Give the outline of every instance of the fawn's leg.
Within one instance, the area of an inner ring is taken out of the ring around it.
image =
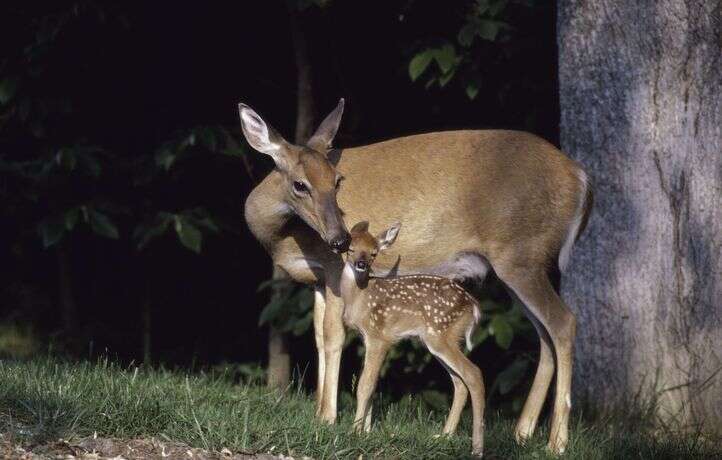
[[[485,400],[484,386],[482,376],[480,369],[467,358],[460,349],[458,343],[454,340],[449,341],[443,338],[436,339],[424,339],[430,351],[441,360],[455,373],[461,378],[471,394],[473,417],[472,446],[472,454],[481,457],[483,453],[484,416]]]
[[[527,398],[515,429],[515,438],[518,444],[522,444],[533,435],[538,421],[539,416],[545,401],[549,386],[555,370],[552,342],[543,325],[536,319],[532,313],[527,310],[527,315],[534,325],[540,340],[540,354],[539,361],[535,376],[529,394]]]
[[[331,424],[336,423],[337,411],[338,385],[342,350],[345,338],[345,330],[343,322],[343,303],[341,298],[334,294],[327,285],[326,289],[323,325],[323,334],[325,361],[325,368],[323,386],[323,399],[321,403],[321,419]]]
[[[454,434],[457,428],[463,410],[466,404],[468,394],[468,390],[461,378],[452,371],[449,373],[454,386],[454,395],[452,405],[443,430],[443,434]]]
[[[457,427],[460,419],[461,414],[466,404],[468,394],[468,390],[462,380],[453,370],[448,367],[444,361],[437,357],[437,358],[447,371],[451,377],[454,388],[454,393],[452,405],[450,411],[443,429],[443,434],[451,434],[455,433]]]
[[[325,304],[325,288],[322,286],[316,286],[314,289],[314,312],[313,320],[315,341],[318,359],[318,367],[316,395],[316,415],[320,416],[322,411],[322,407],[325,371],[325,359],[324,338],[323,327]]]
[[[559,454],[564,453],[568,440],[568,422],[571,405],[571,389],[573,346],[576,330],[576,320],[574,315],[554,290],[552,285],[546,273],[538,270],[502,270],[496,270],[500,277],[515,293],[539,322],[543,325],[551,340],[556,361],[557,371],[555,397],[548,448],[552,453]]]
[[[381,339],[366,336],[364,337],[365,347],[365,356],[363,370],[357,386],[357,404],[356,413],[354,419],[354,428],[359,432],[363,424],[366,431],[370,431],[371,422],[370,417],[370,401],[376,386],[381,368],[390,345]]]

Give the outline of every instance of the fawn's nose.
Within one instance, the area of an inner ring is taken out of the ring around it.
[[[332,249],[337,252],[345,252],[348,250],[350,243],[350,236],[346,231],[340,235],[333,238],[329,243]]]
[[[365,271],[368,267],[368,265],[366,261],[357,261],[355,265],[356,265],[356,269],[359,271]]]

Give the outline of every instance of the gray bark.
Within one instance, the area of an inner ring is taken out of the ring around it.
[[[272,324],[269,328],[268,356],[267,381],[267,387],[274,389],[284,389],[290,384],[290,371],[291,367],[290,356],[288,348],[287,339],[281,331]],[[273,280],[288,279],[288,274],[275,265],[273,273]],[[271,296],[272,300],[283,293],[281,288],[273,286]]]
[[[722,203],[721,196],[722,168],[722,7],[719,1],[663,0],[658,1],[564,0],[559,4],[558,31],[562,148],[585,167],[592,177],[596,203],[587,230],[578,243],[562,282],[562,294],[579,316],[575,368],[575,387],[579,396],[598,409],[608,410],[632,403],[655,403],[657,421],[666,426],[720,432],[722,425],[722,281]]]

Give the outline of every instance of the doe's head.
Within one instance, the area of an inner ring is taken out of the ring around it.
[[[337,252],[345,252],[350,242],[350,236],[343,221],[342,212],[337,203],[337,193],[343,178],[326,156],[332,149],[331,144],[338,130],[344,106],[342,98],[335,109],[328,115],[305,145],[297,145],[289,143],[269,124],[264,121],[259,114],[245,104],[239,104],[239,113],[243,132],[247,141],[254,149],[271,157],[275,164],[276,170],[282,175],[285,194],[285,202],[289,208],[312,228]]]
[[[387,249],[394,243],[398,235],[401,225],[399,222],[395,223],[390,227],[374,237],[368,230],[368,222],[363,221],[356,224],[351,230],[351,242],[346,257],[346,262],[358,273],[367,275],[370,271],[372,265],[378,253]]]

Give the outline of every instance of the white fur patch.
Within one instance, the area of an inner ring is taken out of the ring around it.
[[[579,231],[583,217],[585,201],[588,188],[588,178],[584,170],[578,169],[577,174],[581,184],[581,190],[579,202],[575,216],[570,224],[566,238],[560,251],[558,261],[559,265],[559,269],[563,271],[567,265],[571,256],[571,252]]]
[[[490,267],[487,261],[481,255],[471,252],[463,252],[457,254],[451,259],[431,268],[428,273],[451,278],[457,280],[472,279],[476,279],[480,282],[484,280],[488,272]]]
[[[271,142],[268,128],[265,122],[261,119],[259,115],[249,108],[240,108],[240,115],[246,135],[247,139],[252,146],[263,153],[271,154],[277,151],[280,147],[278,144]]]
[[[473,308],[473,314],[474,320],[469,326],[465,332],[465,338],[467,350],[471,351],[473,347],[471,340],[471,336],[477,326],[479,322],[481,317],[481,313],[479,308],[475,301]]]

